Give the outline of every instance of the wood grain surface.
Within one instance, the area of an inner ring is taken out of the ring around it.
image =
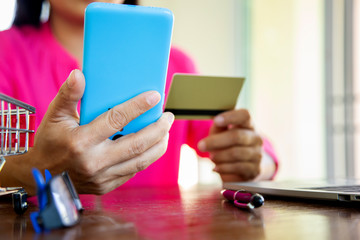
[[[239,209],[223,199],[218,188],[200,186],[187,190],[182,190],[176,187],[156,188],[119,188],[112,192],[103,196],[82,195],[81,199],[85,209],[81,217],[80,223],[73,227],[62,229],[40,234],[34,232],[29,216],[30,212],[37,211],[36,198],[29,198],[29,208],[23,216],[16,215],[11,206],[11,202],[4,200],[0,200],[0,239],[54,239],[58,240],[89,239],[190,239],[198,240],[207,239],[345,239],[360,239],[360,209],[358,205],[347,206],[337,203],[303,201],[290,199],[273,199],[265,197],[265,205],[254,211],[250,211]]]

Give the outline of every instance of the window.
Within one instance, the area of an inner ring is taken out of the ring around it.
[[[326,37],[326,86],[327,96],[326,101],[327,123],[327,157],[328,163],[327,171],[329,177],[360,177],[360,153],[359,145],[360,136],[358,131],[360,109],[359,92],[360,94],[359,75],[359,34],[360,6],[358,1],[348,0],[328,0],[326,3],[326,29],[325,33]]]

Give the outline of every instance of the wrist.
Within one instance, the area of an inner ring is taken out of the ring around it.
[[[31,151],[24,154],[12,156],[5,156],[6,162],[0,174],[0,182],[2,187],[22,187],[26,190],[29,195],[36,195],[36,188],[35,183],[33,179],[31,171],[32,167],[31,162],[32,157]]]
[[[260,174],[253,180],[269,180],[273,179],[274,176],[276,171],[276,165],[274,160],[267,152],[263,151],[260,166]]]

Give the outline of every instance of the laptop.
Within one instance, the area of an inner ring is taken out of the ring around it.
[[[248,182],[229,182],[222,184],[225,189],[248,191],[254,193],[259,193],[266,196],[291,197],[293,198],[325,200],[333,201],[356,202],[360,202],[360,180],[337,179],[335,180],[326,180],[282,181],[270,181]]]

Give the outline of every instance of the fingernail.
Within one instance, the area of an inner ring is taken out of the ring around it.
[[[75,78],[79,80],[83,78],[84,78],[84,76],[82,72],[80,70],[76,69],[74,70],[75,72]]]
[[[223,118],[225,117],[220,116],[216,116],[214,119],[215,124],[218,126],[224,126],[225,119]]]
[[[68,88],[72,88],[74,85],[74,81],[75,83],[74,79],[76,76],[76,70],[73,70],[69,75],[69,76],[66,82]]]
[[[159,93],[155,91],[152,92],[148,94],[147,93],[146,99],[149,105],[152,106],[156,105],[160,100],[161,97]]]
[[[76,69],[74,70],[70,73],[67,82],[66,80],[68,88],[72,88],[74,85],[76,81],[75,82],[75,78],[77,80],[81,80],[79,79],[83,78],[83,74],[79,71],[81,70]]]
[[[170,113],[169,115],[168,113],[168,120],[171,125],[174,121],[174,115]]]
[[[206,151],[206,145],[204,141],[202,139],[198,144],[198,149],[203,152]]]

